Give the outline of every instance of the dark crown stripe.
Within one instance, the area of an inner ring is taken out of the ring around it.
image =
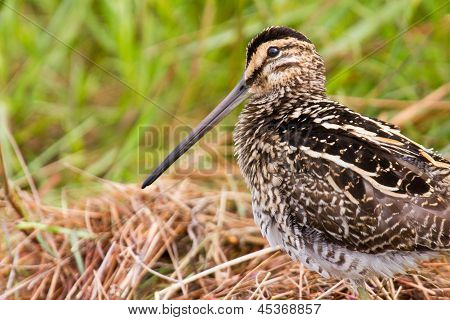
[[[259,46],[264,43],[270,41],[281,39],[285,39],[290,37],[310,43],[312,42],[305,36],[299,32],[293,29],[286,27],[269,27],[269,28],[258,34],[249,44],[247,48],[247,66],[251,57],[256,51]]]

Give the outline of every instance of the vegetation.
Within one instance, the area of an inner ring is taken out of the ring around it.
[[[171,281],[149,271],[148,267],[173,278],[184,278],[262,248],[267,245],[252,222],[249,197],[231,156],[230,126],[236,121],[237,111],[224,120],[224,130],[194,150],[195,155],[202,155],[207,150],[220,150],[209,160],[220,165],[207,178],[197,170],[165,177],[154,189],[142,193],[138,187],[148,172],[180,137],[163,134],[158,137],[160,143],[148,145],[144,136],[149,127],[166,132],[198,123],[241,77],[244,65],[246,43],[253,35],[269,25],[287,25],[302,31],[313,41],[325,60],[328,72],[328,93],[357,111],[399,124],[407,136],[448,156],[450,152],[449,56],[450,52],[448,2],[435,0],[365,1],[349,0],[297,1],[293,0],[201,1],[126,0],[108,1],[0,0],[0,143],[3,159],[0,199],[0,295],[9,298],[107,298],[153,298],[155,292],[166,288]],[[322,280],[279,253],[273,258],[263,255],[244,265],[226,266],[171,294],[181,298],[319,297],[350,298],[351,294],[345,283]],[[437,298],[449,295],[449,264],[443,259],[428,263],[419,274],[373,284],[373,295],[382,298]],[[288,278],[307,282],[295,287]],[[127,270],[136,277],[127,279]]]

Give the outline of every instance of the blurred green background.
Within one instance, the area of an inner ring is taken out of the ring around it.
[[[371,116],[380,116],[388,120],[408,105],[400,102],[420,100],[449,81],[449,31],[450,19],[448,2],[439,0],[367,1],[344,0],[336,1],[276,1],[254,0],[239,1],[91,0],[70,1],[44,0],[14,1],[0,1],[0,136],[9,178],[22,188],[28,188],[23,164],[17,154],[20,149],[27,167],[40,190],[51,189],[46,195],[50,201],[57,198],[62,190],[81,190],[91,181],[90,174],[120,182],[141,183],[144,177],[138,170],[144,160],[139,154],[141,126],[151,125],[160,126],[194,125],[211,110],[241,76],[243,70],[246,44],[251,37],[269,25],[288,25],[306,34],[316,45],[326,62],[329,82],[327,88],[330,95],[361,98],[357,110]],[[438,108],[428,111],[417,121],[411,121],[402,125],[405,134],[423,144],[449,154],[450,122],[448,101],[443,101]],[[372,98],[394,100],[381,108],[373,102]],[[224,121],[229,125],[236,121],[237,111]],[[81,175],[74,168],[84,170]]]

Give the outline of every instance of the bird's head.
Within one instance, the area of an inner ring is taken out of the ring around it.
[[[301,33],[293,29],[285,27],[269,27],[253,38],[248,44],[246,66],[244,74],[244,78],[250,94],[258,96],[267,94],[273,91],[277,91],[284,86],[300,92],[313,95],[324,94],[325,90],[325,72],[323,60],[316,51],[314,46],[308,38]]]
[[[325,76],[323,60],[317,53],[311,41],[302,34],[292,29],[285,27],[270,27],[261,32],[251,40],[247,48],[247,55],[246,66],[243,77],[227,96],[223,99],[211,113],[203,119],[200,123],[166,158],[149,176],[142,186],[144,188],[151,184],[183,154],[222,119],[244,100],[249,97],[255,99],[269,95],[275,92],[279,92],[283,89],[313,95],[323,95],[325,90]]]

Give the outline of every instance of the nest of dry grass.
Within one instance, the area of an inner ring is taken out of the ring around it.
[[[1,225],[3,237],[0,250],[0,297],[6,299],[257,299],[356,299],[348,282],[324,279],[317,274],[309,271],[280,251],[268,248],[252,218],[250,198],[247,193],[224,191],[209,192],[187,181],[160,180],[157,185],[143,191],[136,186],[104,182],[104,191],[81,201],[76,201],[63,208],[46,206],[35,199],[30,193],[18,191],[11,206],[11,197],[0,196]],[[370,293],[374,299],[450,299],[450,263],[443,258],[422,263],[420,269],[394,279],[370,281]],[[27,220],[18,218],[17,206],[36,214]]]

